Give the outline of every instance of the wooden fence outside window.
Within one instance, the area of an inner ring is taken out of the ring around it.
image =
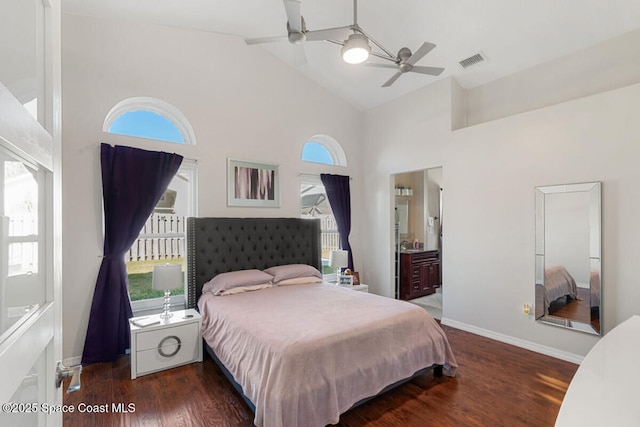
[[[138,261],[162,260],[183,258],[185,254],[186,219],[185,217],[173,214],[166,214],[154,213],[148,219],[140,233],[138,238],[131,247],[126,258],[129,262]]]

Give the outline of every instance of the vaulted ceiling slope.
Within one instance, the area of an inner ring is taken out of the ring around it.
[[[363,0],[358,3],[358,23],[368,34],[394,54],[404,46],[414,51],[427,40],[437,46],[415,65],[444,67],[445,71],[438,77],[409,72],[390,87],[380,87],[394,74],[394,70],[345,64],[340,57],[340,45],[324,42],[305,42],[306,65],[295,65],[292,45],[286,42],[248,46],[241,54],[251,54],[252,49],[265,49],[333,93],[361,109],[372,108],[449,76],[454,76],[463,88],[469,89],[583,49],[640,28],[640,0],[494,0],[488,1],[466,0],[403,0],[397,1]],[[142,1],[120,0],[62,0],[63,12],[165,25],[233,35],[243,38],[285,35],[287,21],[283,0],[164,0]],[[353,23],[353,0],[301,0],[301,10],[308,30],[346,26]],[[480,52],[487,60],[464,69],[459,62]],[[375,57],[369,61],[385,62]]]

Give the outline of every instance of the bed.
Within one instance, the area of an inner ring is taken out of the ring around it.
[[[544,298],[543,302],[544,306],[544,314],[549,315],[549,307],[552,302],[563,297],[569,297],[573,299],[578,299],[578,292],[577,285],[574,279],[562,265],[546,265],[545,267],[543,291]]]
[[[202,333],[207,351],[221,368],[255,413],[254,424],[265,427],[296,426],[321,426],[338,422],[340,415],[352,407],[431,369],[437,374],[455,375],[456,362],[444,332],[424,310],[410,303],[356,291],[319,281],[267,287],[263,289],[223,296],[214,296],[205,285],[213,276],[251,269],[264,270],[273,266],[302,264],[320,269],[320,221],[294,218],[189,218],[187,222],[188,248],[188,305],[199,309],[203,317]]]

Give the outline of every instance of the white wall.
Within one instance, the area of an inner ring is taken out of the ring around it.
[[[249,47],[238,37],[105,20],[74,15],[63,15],[63,105],[64,221],[63,225],[64,303],[64,358],[81,356],[92,298],[102,252],[102,217],[99,142],[125,144],[142,148],[177,152],[189,158],[198,160],[199,216],[249,216],[294,217],[300,215],[300,173],[328,172],[356,176],[352,183],[354,217],[351,242],[356,252],[355,263],[359,266],[359,237],[362,233],[357,211],[362,204],[361,185],[360,113],[258,47]],[[103,121],[109,110],[119,101],[134,96],[156,97],[182,110],[194,128],[197,140],[197,146],[182,146],[101,133]],[[281,209],[231,208],[226,206],[226,161],[227,157],[280,165]],[[300,160],[302,146],[307,138],[316,134],[328,134],[342,144],[349,164],[347,168],[305,163]]]
[[[634,59],[640,57],[640,30],[635,30],[580,51],[550,61],[481,86],[466,91],[465,98],[466,118],[462,122],[457,115],[454,128],[481,123],[527,111],[560,103],[637,83],[640,73],[640,62]]]
[[[393,222],[392,208],[394,200],[392,189],[394,182],[393,174],[442,166],[443,162],[442,151],[444,147],[441,141],[449,137],[451,133],[451,108],[450,103],[451,81],[441,80],[428,87],[408,95],[366,113],[363,142],[368,148],[361,154],[367,167],[367,175],[363,184],[365,196],[369,206],[363,219],[364,229],[368,231],[363,235],[364,263],[363,271],[367,273],[370,292],[392,297],[394,293],[393,259],[391,253],[394,249]],[[447,173],[445,168],[443,175]]]
[[[640,295],[633,259],[640,258],[638,218],[640,214],[640,137],[637,128],[640,106],[640,88],[638,84],[453,131],[445,129],[453,122],[446,111],[452,104],[461,105],[455,86],[444,81],[368,112],[365,120],[367,150],[364,161],[373,167],[365,187],[366,196],[376,204],[365,219],[369,241],[381,243],[364,245],[371,290],[389,296],[392,290],[391,269],[392,256],[388,248],[390,221],[390,175],[405,170],[443,166],[444,232],[443,253],[443,322],[501,338],[528,347],[549,350],[554,354],[574,360],[584,356],[598,339],[592,336],[536,323],[531,316],[523,315],[523,303],[534,304],[534,187],[542,185],[595,181],[603,181],[603,306],[605,332],[639,311]],[[454,123],[460,123],[460,113],[453,110]]]

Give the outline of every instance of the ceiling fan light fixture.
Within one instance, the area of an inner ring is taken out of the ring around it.
[[[351,64],[359,64],[364,62],[368,59],[371,49],[368,39],[362,34],[356,33],[350,35],[344,44],[341,50],[342,57],[345,62]]]

